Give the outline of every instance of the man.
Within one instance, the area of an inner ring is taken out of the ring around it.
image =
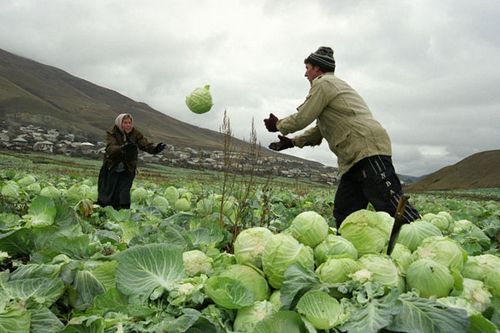
[[[402,195],[402,188],[391,160],[391,144],[387,132],[373,117],[367,105],[360,95],[345,82],[334,75],[335,63],[332,48],[322,46],[304,60],[306,70],[305,75],[312,85],[304,102],[297,108],[298,112],[280,120],[272,113],[264,122],[267,129],[271,132],[280,132],[284,135],[278,135],[279,141],[271,143],[269,148],[278,151],[289,148],[319,145],[323,138],[327,141],[330,149],[338,158],[339,172],[341,176],[334,202],[334,216],[338,229],[346,217],[353,212],[367,207],[370,202],[377,211],[386,211],[394,217],[399,200]],[[416,209],[407,203],[403,216],[404,223],[421,218]],[[316,126],[307,130],[301,135],[289,139],[286,135],[303,129],[310,125],[316,119]]]

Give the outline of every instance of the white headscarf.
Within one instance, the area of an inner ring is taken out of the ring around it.
[[[133,118],[131,114],[127,113],[122,113],[117,116],[115,120],[115,124],[122,133],[125,134],[122,128],[122,124],[123,118],[127,116],[130,118],[132,122],[132,127],[133,125]]]

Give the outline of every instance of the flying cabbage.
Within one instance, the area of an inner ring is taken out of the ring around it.
[[[185,102],[189,109],[193,112],[198,114],[202,114],[208,112],[213,107],[212,98],[209,88],[211,87],[208,85],[203,86],[205,87],[198,88],[192,91],[186,98]]]

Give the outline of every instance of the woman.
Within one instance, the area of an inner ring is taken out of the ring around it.
[[[152,144],[143,136],[141,132],[134,128],[133,119],[131,115],[126,112],[117,116],[115,120],[115,125],[107,133],[104,161],[99,174],[98,183],[98,204],[101,206],[111,206],[115,209],[130,209],[130,191],[135,176],[137,164],[138,148],[151,154],[156,154],[161,152],[165,147],[164,143]]]

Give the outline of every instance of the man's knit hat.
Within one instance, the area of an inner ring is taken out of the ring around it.
[[[334,52],[332,48],[324,46],[320,46],[315,52],[310,54],[304,61],[304,63],[309,63],[318,66],[326,71],[335,71],[335,61],[333,56]]]

